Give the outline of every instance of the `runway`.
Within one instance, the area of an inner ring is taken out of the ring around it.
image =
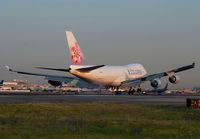
[[[23,95],[0,95],[0,103],[45,103],[64,102],[110,102],[128,103],[133,104],[164,104],[181,105],[185,105],[187,97],[188,98],[200,98],[200,96],[190,95],[166,95],[160,96],[136,95],[131,96],[129,95],[27,95],[21,94]]]

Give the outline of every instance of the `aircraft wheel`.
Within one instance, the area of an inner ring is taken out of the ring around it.
[[[161,93],[157,93],[157,95],[161,95]]]
[[[131,94],[132,96],[135,92],[135,89],[132,89]]]
[[[128,92],[128,95],[133,95],[135,93],[135,89],[130,88]]]
[[[141,87],[140,89],[139,87],[137,90],[138,93],[141,93],[142,91]]]
[[[119,95],[119,91],[115,91],[115,95]]]
[[[130,89],[128,91],[128,95],[131,95],[132,93],[132,87],[130,87]]]

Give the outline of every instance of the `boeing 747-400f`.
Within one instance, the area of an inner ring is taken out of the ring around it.
[[[75,79],[79,80],[83,80],[90,83],[95,84],[97,84],[102,87],[110,88],[114,88],[118,91],[119,87],[128,87],[131,92],[134,92],[137,87],[137,91],[141,91],[140,84],[141,84],[146,81],[150,81],[150,83],[153,88],[157,88],[161,86],[161,82],[159,79],[165,76],[169,76],[169,82],[173,83],[174,84],[178,83],[180,79],[175,73],[181,72],[182,71],[191,69],[195,67],[195,62],[194,62],[190,65],[188,65],[178,68],[155,74],[146,75],[148,74],[143,66],[143,65],[135,63],[121,66],[101,65],[88,65],[86,60],[75,38],[72,33],[73,32],[67,31],[66,32],[66,37],[70,51],[72,64],[69,68],[59,69],[61,68],[56,68],[36,67],[40,69],[68,72],[75,76],[62,76],[45,74],[26,72],[22,71],[14,70],[6,66],[9,71],[11,72],[15,72],[21,74],[33,75],[38,76],[44,76],[47,81],[48,79],[48,83],[49,83],[54,86],[58,86],[62,85],[62,82],[69,82]]]

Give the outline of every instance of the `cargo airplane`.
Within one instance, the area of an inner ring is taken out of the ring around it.
[[[117,94],[119,88],[131,88],[129,89],[131,93],[137,91],[141,91],[140,85],[148,80],[153,88],[158,88],[162,85],[161,84],[160,78],[167,76],[168,76],[169,80],[170,83],[174,84],[178,83],[180,79],[176,74],[176,73],[191,69],[195,67],[195,62],[194,62],[190,65],[183,66],[179,68],[177,68],[163,72],[160,73],[147,75],[147,73],[143,65],[135,63],[126,65],[119,66],[107,65],[88,65],[86,60],[74,36],[71,31],[66,31],[66,37],[71,56],[71,61],[72,63],[69,68],[57,68],[41,67],[37,67],[37,68],[46,70],[50,70],[66,72],[70,73],[75,76],[62,76],[46,74],[27,72],[15,70],[12,69],[7,66],[5,67],[11,72],[15,72],[21,74],[33,75],[38,76],[43,76],[48,82],[49,83],[54,86],[58,86],[62,85],[63,82],[70,82],[75,79],[78,80],[83,80],[89,83],[96,84],[100,86],[100,87],[113,88],[115,89]]]

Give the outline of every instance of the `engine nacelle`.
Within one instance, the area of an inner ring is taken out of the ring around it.
[[[60,86],[62,83],[58,81],[48,80],[48,83],[52,85],[53,86]]]
[[[154,88],[159,88],[161,85],[161,81],[159,79],[155,79],[151,81],[151,86]]]
[[[169,77],[170,84],[171,83],[176,84],[180,81],[180,77],[175,75],[171,76],[173,77]]]

